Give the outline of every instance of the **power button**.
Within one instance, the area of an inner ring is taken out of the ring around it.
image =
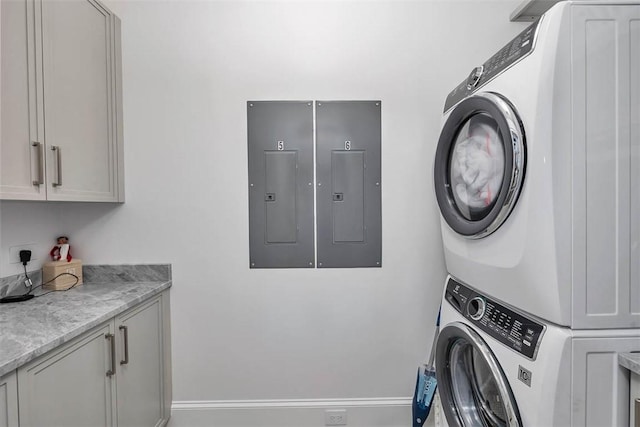
[[[467,311],[470,317],[474,320],[478,320],[482,318],[485,312],[485,302],[483,298],[479,297],[475,297],[469,301],[467,307]]]

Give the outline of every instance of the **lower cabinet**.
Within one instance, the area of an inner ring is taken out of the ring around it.
[[[640,427],[640,375],[636,373],[632,372],[630,382],[630,427]]]
[[[16,375],[15,371],[0,378],[0,427],[14,427],[18,426],[18,395]]]
[[[170,405],[164,398],[168,393],[169,386],[164,381],[170,377],[165,360],[169,355],[164,352],[165,342],[168,338],[163,332],[163,304],[161,299],[156,299],[115,318],[115,324],[119,337],[119,341],[123,344],[120,348],[119,360],[116,364],[117,374],[117,426],[156,426],[168,420]]]
[[[112,377],[106,376],[111,364],[110,355],[110,343],[105,337],[113,335],[113,324],[111,322],[93,330],[63,347],[29,363],[18,370],[20,426],[113,426],[114,402],[116,392],[116,385]]]
[[[131,309],[108,322],[97,327],[77,338],[18,369],[18,389],[20,426],[62,426],[69,427],[116,426],[120,427],[157,426],[165,425],[169,420],[171,395],[170,363],[169,294],[167,290],[160,295]]]

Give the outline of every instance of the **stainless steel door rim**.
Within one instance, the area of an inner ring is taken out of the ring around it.
[[[436,375],[442,404],[448,424],[452,427],[474,427],[479,426],[496,427],[500,426],[511,427],[521,427],[522,423],[512,391],[498,362],[488,345],[472,328],[461,322],[454,322],[445,326],[440,332],[436,349]]]

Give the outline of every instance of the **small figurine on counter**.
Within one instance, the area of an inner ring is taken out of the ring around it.
[[[65,260],[69,263],[72,259],[71,255],[70,250],[69,240],[67,236],[61,236],[57,238],[57,242],[56,246],[54,246],[50,252],[50,257],[51,255],[53,261]]]

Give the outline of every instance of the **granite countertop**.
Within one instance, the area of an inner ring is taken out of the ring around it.
[[[620,365],[628,369],[632,372],[636,374],[640,375],[640,353],[619,353],[618,356],[618,361]]]
[[[34,293],[43,295],[27,301],[0,305],[0,376],[7,374],[28,362],[103,323],[130,308],[160,293],[171,286],[170,267],[167,266],[169,275],[157,274],[148,275],[142,274],[117,273],[107,269],[99,270],[100,274],[85,275],[89,280],[82,285],[64,292],[55,292],[44,295],[45,290]],[[133,270],[137,266],[127,266],[127,270]]]

